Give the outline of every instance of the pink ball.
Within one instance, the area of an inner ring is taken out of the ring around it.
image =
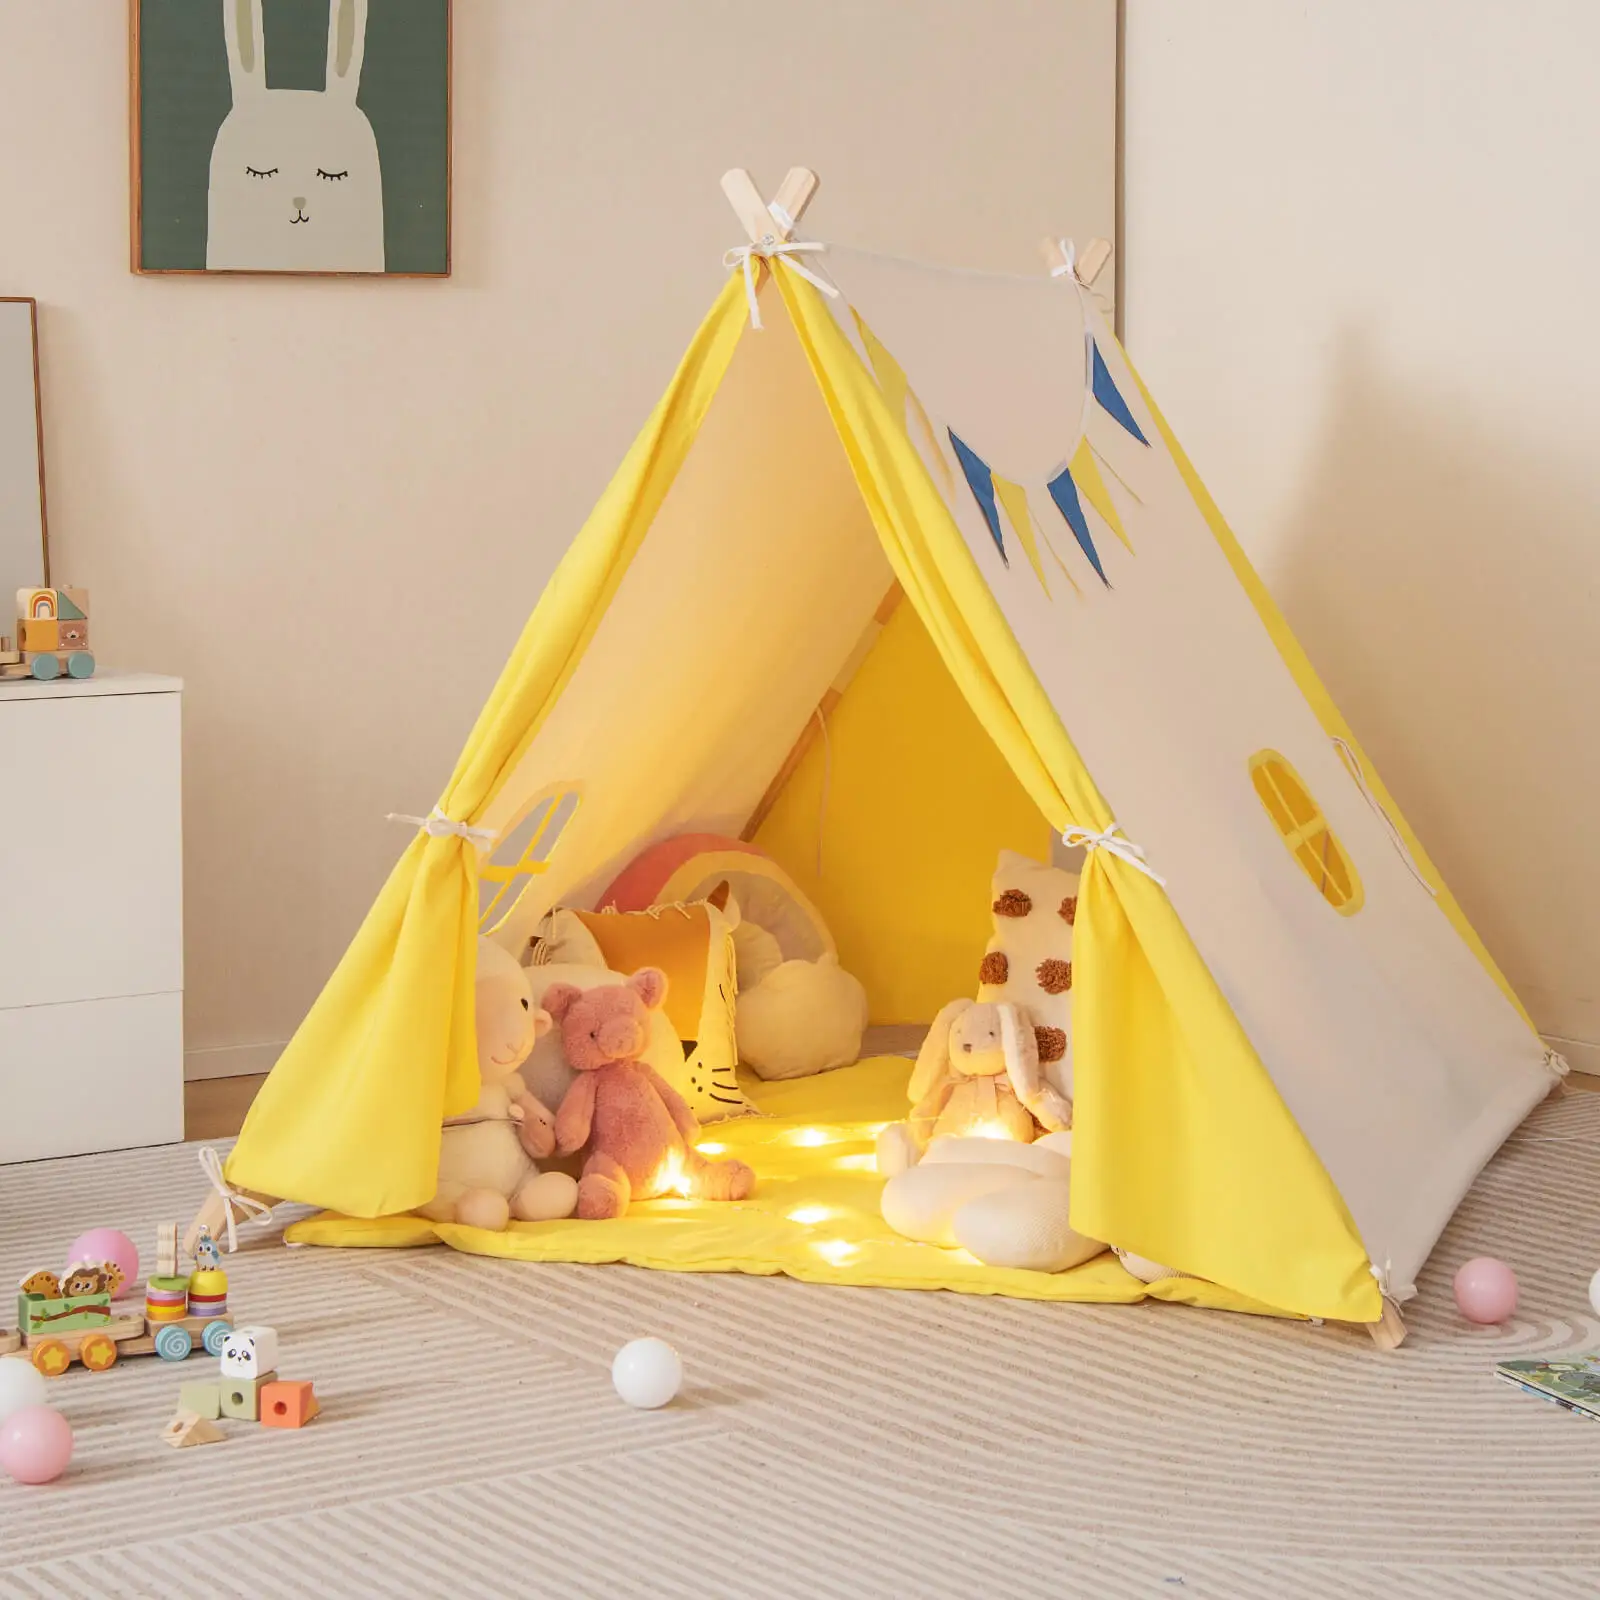
[[[1460,1267],[1454,1278],[1454,1294],[1459,1309],[1464,1317],[1477,1324],[1501,1324],[1511,1317],[1518,1303],[1518,1284],[1512,1269],[1500,1260],[1485,1257],[1469,1260]]]
[[[22,1483],[39,1484],[53,1481],[64,1472],[73,1453],[73,1433],[67,1421],[59,1412],[39,1404],[16,1411],[0,1423],[0,1468]]]
[[[65,1267],[87,1262],[96,1263],[113,1262],[124,1271],[124,1285],[118,1295],[126,1295],[132,1292],[138,1280],[140,1259],[138,1250],[133,1241],[123,1232],[108,1228],[96,1228],[82,1234],[70,1245]]]

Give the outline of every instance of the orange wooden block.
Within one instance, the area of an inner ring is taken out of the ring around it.
[[[320,1408],[314,1395],[312,1381],[296,1381],[276,1380],[263,1385],[260,1391],[258,1420],[264,1426],[293,1429],[304,1426],[316,1416]]]

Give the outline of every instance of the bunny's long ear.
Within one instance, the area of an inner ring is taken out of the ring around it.
[[[972,1007],[974,1002],[969,999],[960,999],[948,1003],[934,1019],[919,1053],[907,1090],[908,1097],[913,1104],[919,1103],[933,1087],[948,1066],[949,1038],[955,1018]]]
[[[330,0],[328,45],[325,86],[327,92],[354,101],[358,92],[364,54],[368,14],[368,0]]]
[[[235,103],[266,88],[266,80],[262,0],[221,0],[232,96]]]

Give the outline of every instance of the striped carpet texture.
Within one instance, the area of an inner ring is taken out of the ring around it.
[[[1434,1257],[1404,1350],[1385,1357],[1359,1332],[1163,1307],[1095,1308],[803,1285],[784,1280],[502,1263],[431,1250],[402,1253],[293,1250],[259,1229],[229,1265],[233,1314],[280,1330],[282,1376],[314,1378],[325,1414],[300,1434],[226,1421],[226,1443],[174,1452],[157,1438],[184,1381],[214,1373],[214,1362],[131,1359],[100,1375],[73,1370],[52,1391],[78,1438],[69,1476],[43,1489],[0,1482],[0,1596],[61,1597],[564,1596],[861,1600],[873,1596],[1295,1600],[1575,1600],[1600,1594],[1600,1428],[1497,1383],[1491,1368],[1504,1355],[1600,1347],[1585,1288],[1600,1259],[1600,1096],[1575,1094],[1542,1107],[1485,1172]],[[152,1245],[158,1220],[188,1220],[200,1191],[194,1146],[0,1169],[0,1273],[52,1264],[81,1228],[110,1221]],[[613,1396],[607,1368],[616,1346],[646,1332],[676,1343],[689,1373],[683,1397],[663,1413],[633,1413]],[[1448,1276],[1464,1257],[1501,1254],[1519,1269],[1524,1305],[1506,1329],[1472,1329],[1454,1314]]]

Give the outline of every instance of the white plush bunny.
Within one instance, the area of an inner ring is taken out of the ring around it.
[[[376,139],[368,119],[356,102],[366,38],[368,0],[330,0],[326,77],[324,90],[267,89],[261,0],[221,0],[233,103],[216,136],[210,160],[207,269],[383,272],[385,264],[381,175]]]

